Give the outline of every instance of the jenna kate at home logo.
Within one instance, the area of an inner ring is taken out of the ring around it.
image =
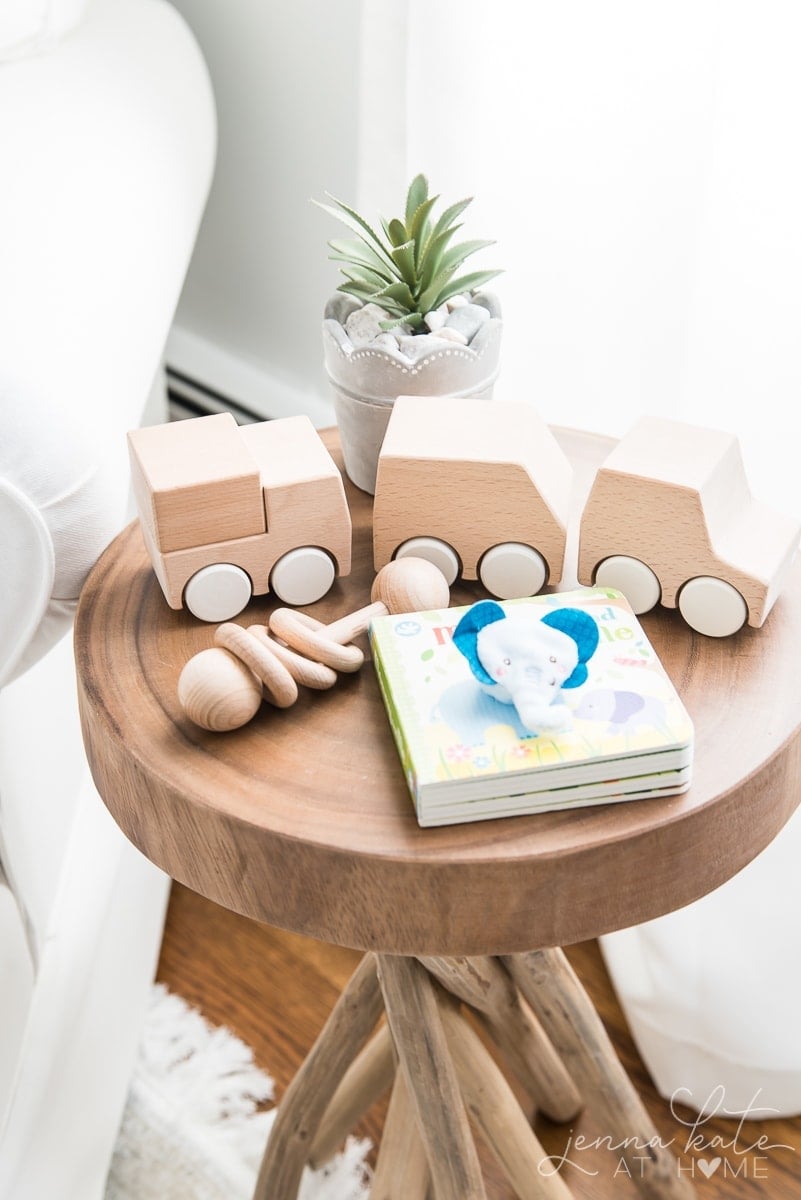
[[[678,1089],[671,1098],[670,1109],[679,1130],[673,1138],[655,1137],[646,1142],[639,1137],[616,1138],[610,1135],[590,1138],[571,1132],[563,1154],[541,1160],[538,1171],[548,1177],[566,1166],[589,1176],[600,1176],[603,1170],[589,1165],[588,1154],[594,1151],[612,1152],[611,1174],[616,1178],[627,1177],[634,1180],[645,1176],[653,1150],[665,1150],[674,1156],[677,1175],[700,1182],[715,1175],[732,1180],[764,1180],[768,1178],[770,1153],[779,1150],[798,1152],[796,1147],[773,1141],[764,1132],[755,1138],[748,1131],[748,1121],[755,1116],[764,1119],[777,1115],[777,1111],[760,1104],[761,1088],[754,1096],[745,1110],[730,1111],[726,1106],[724,1086],[720,1085],[712,1091],[701,1109],[702,1114],[688,1119],[679,1110],[692,1099],[688,1089]],[[713,1132],[710,1125],[719,1118],[731,1123],[730,1132]]]

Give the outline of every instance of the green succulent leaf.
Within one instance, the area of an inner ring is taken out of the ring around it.
[[[424,249],[429,237],[431,223],[430,218],[431,211],[438,200],[440,196],[434,196],[423,202],[414,213],[409,228],[409,236],[415,243],[415,264],[418,272],[424,255]]]
[[[373,297],[373,302],[380,305],[387,313],[391,315],[394,320],[401,322],[405,320],[407,316],[406,311],[403,306],[390,301],[379,301]]]
[[[451,280],[453,272],[445,271],[436,275],[428,286],[418,297],[418,307],[424,314],[436,308],[443,302],[440,298],[440,294]]]
[[[377,302],[383,303],[386,299],[392,301],[404,307],[406,311],[410,311],[414,309],[414,298],[408,286],[405,282],[400,282],[391,285],[380,291],[376,296]]]
[[[357,239],[331,239],[329,259],[341,264],[340,270],[345,279],[338,290],[366,302],[371,300],[383,306],[390,316],[389,329],[405,320],[414,331],[423,328],[425,314],[459,292],[469,292],[501,273],[497,270],[472,272],[457,279],[456,274],[469,257],[495,243],[485,240],[472,240],[453,245],[454,234],[462,227],[458,219],[473,199],[467,198],[447,207],[434,222],[434,210],[440,196],[429,196],[427,179],[421,173],[412,180],[407,193],[404,219],[381,217],[379,233],[354,209],[327,193],[330,204],[313,201],[320,208],[343,223],[357,235]]]
[[[458,294],[472,292],[503,272],[499,270],[486,270],[472,273],[453,280],[441,290],[435,299],[432,306],[436,308],[449,299]]]
[[[419,174],[412,180],[407,193],[405,216],[406,229],[410,232],[414,215],[418,209],[428,199],[428,181],[424,174]]]
[[[368,285],[375,291],[379,291],[387,286],[387,281],[383,276],[369,268],[363,266],[359,264],[350,264],[349,266],[340,268],[340,271],[351,281],[364,283]]]
[[[359,281],[349,281],[339,285],[337,290],[344,293],[355,297],[366,303],[370,302],[375,297],[375,289],[364,283]]]
[[[385,258],[390,259],[390,252],[370,225],[354,210],[326,192],[338,208],[316,201],[317,206],[344,223],[363,238],[367,234],[368,245],[373,244]]]
[[[454,272],[459,269],[466,259],[475,253],[496,243],[491,240],[474,240],[461,243],[451,247],[443,254],[440,264],[440,272],[450,271]]]
[[[436,237],[445,230],[449,228],[467,207],[472,203],[473,197],[469,197],[454,204],[444,211],[438,219],[432,232],[432,238]]]
[[[366,239],[331,239],[328,244],[331,249],[343,255],[363,258],[368,262],[374,262],[388,270],[388,264],[384,256],[380,253],[365,240]]]
[[[415,312],[403,316],[380,322],[380,326],[383,331],[391,331],[396,329],[403,325],[407,326],[413,330],[419,328],[423,323],[423,318],[421,314]]]
[[[329,246],[335,251],[328,256],[331,261],[347,263],[361,266],[371,270],[385,279],[387,283],[392,281],[398,276],[393,264],[388,264],[376,254],[363,242],[330,241]]]
[[[436,238],[432,238],[431,242],[424,252],[420,265],[420,292],[429,289],[433,281],[440,273],[442,269],[441,264],[449,242],[462,225],[455,225],[448,229],[441,231]]]
[[[398,272],[404,281],[408,284],[410,289],[414,289],[417,283],[414,259],[414,241],[408,241],[402,245],[395,247],[392,252],[392,258],[398,269]]]
[[[392,246],[397,247],[404,245],[409,239],[409,235],[403,222],[394,217],[385,227]]]

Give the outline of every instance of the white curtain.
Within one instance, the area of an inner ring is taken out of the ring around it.
[[[365,8],[361,108],[363,162],[360,204],[368,211],[393,215],[405,181],[421,169],[446,199],[474,195],[463,233],[498,240],[473,262],[506,270],[494,285],[504,305],[506,331],[501,386],[504,395],[531,399],[550,422],[621,435],[640,412],[659,413],[740,433],[753,490],[766,502],[801,512],[795,460],[801,444],[801,153],[801,8],[791,0],[761,3],[720,0],[682,0],[660,6],[632,0],[536,0],[522,5],[512,0],[413,0]],[[405,53],[405,86],[397,68]]]
[[[659,5],[630,0],[567,0],[521,4],[515,0],[412,0],[365,14],[362,129],[371,168],[363,173],[362,205],[391,216],[404,182],[421,169],[447,201],[473,194],[464,236],[498,238],[475,265],[506,268],[495,286],[505,310],[501,395],[531,401],[551,423],[621,435],[640,413],[653,413],[731,430],[740,436],[753,492],[766,503],[801,514],[801,219],[801,7],[795,4],[683,0]],[[704,1108],[713,1085],[724,1088],[711,1103],[735,1111],[801,1113],[801,819],[791,823],[763,856],[717,893],[681,912],[603,941],[610,971],[647,1064],[661,1090]],[[391,90],[385,89],[388,51],[393,65]],[[398,134],[405,136],[406,156],[398,155]],[[380,138],[382,120],[393,137]]]

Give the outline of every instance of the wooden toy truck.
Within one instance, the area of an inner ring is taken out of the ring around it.
[[[299,416],[239,426],[230,412],[137,429],[128,434],[133,488],[144,538],[155,572],[169,605],[176,610],[184,606],[204,621],[225,622],[240,612],[254,594],[275,593],[285,604],[308,605],[326,594],[337,575],[348,575],[351,563],[351,520],[340,473],[307,416]]]
[[[596,475],[581,518],[578,564],[578,582],[619,588],[639,614],[659,603],[679,610],[692,629],[710,636],[728,636],[745,624],[761,627],[782,588],[799,543],[801,528],[795,519],[771,511],[751,498],[737,439],[728,433],[650,417],[641,419],[611,452]]]
[[[374,566],[378,570],[395,557],[416,556],[435,562],[451,585],[459,575],[468,580],[480,580],[489,593],[503,599],[535,595],[546,585],[560,582],[563,570],[572,475],[571,466],[547,426],[530,405],[471,399],[400,396],[395,402],[379,457],[373,515]]]

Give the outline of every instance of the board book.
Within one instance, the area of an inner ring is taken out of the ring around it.
[[[372,620],[369,633],[373,659],[390,725],[420,826],[433,826],[676,794],[689,788],[693,753],[693,725],[673,684],[623,594],[612,589],[586,588],[500,603],[506,615],[522,613],[536,621],[555,609],[580,608],[598,622],[598,647],[587,662],[587,678],[580,686],[562,690],[559,700],[570,708],[570,729],[557,733],[531,733],[522,725],[513,705],[503,703],[482,689],[451,635],[469,606],[381,617]]]

